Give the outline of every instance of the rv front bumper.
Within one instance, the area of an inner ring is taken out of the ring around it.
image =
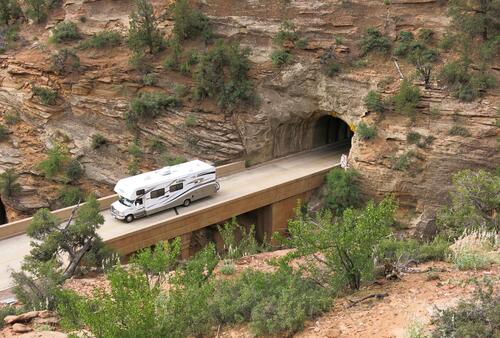
[[[115,218],[120,220],[124,220],[125,218],[125,216],[120,215],[112,206],[111,209],[111,215]]]

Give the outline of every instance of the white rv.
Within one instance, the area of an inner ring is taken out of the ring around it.
[[[115,218],[131,222],[136,218],[141,217],[181,205],[187,206],[193,201],[213,194],[217,192],[219,188],[219,184],[216,179],[216,171],[215,167],[199,160],[192,161],[172,166],[126,178],[119,180],[113,190],[119,195],[119,200],[115,202],[111,205],[111,213]]]

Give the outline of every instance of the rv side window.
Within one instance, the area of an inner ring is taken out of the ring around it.
[[[165,189],[163,188],[159,189],[156,190],[152,191],[151,190],[150,197],[153,198],[157,198],[163,196],[165,193]]]
[[[141,190],[137,190],[136,193],[137,196],[140,196],[145,194],[145,189],[139,189]]]
[[[169,189],[171,191],[169,192],[174,192],[180,190],[184,189],[183,188],[183,183],[179,183],[177,184],[171,185]]]

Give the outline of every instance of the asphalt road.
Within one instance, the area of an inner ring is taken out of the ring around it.
[[[345,148],[329,146],[311,151],[297,154],[267,162],[250,168],[246,170],[220,179],[221,188],[218,193],[210,197],[194,202],[188,207],[178,207],[176,211],[180,214],[208,207],[213,204],[218,204],[284,183],[337,165],[340,161],[341,154],[349,151]],[[30,241],[26,235],[20,235],[0,241],[0,291],[11,287],[10,272],[20,268],[23,257],[29,253]],[[102,211],[106,222],[99,228],[99,233],[105,241],[139,229],[146,228],[160,221],[178,217],[173,209],[127,223],[113,218],[108,210]]]

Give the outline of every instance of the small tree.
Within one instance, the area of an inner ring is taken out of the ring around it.
[[[148,0],[136,0],[135,3],[136,7],[136,11],[133,12],[130,17],[130,24],[128,42],[129,47],[135,52],[141,52],[146,48],[150,54],[154,54],[164,47],[164,40],[158,28],[158,20],[154,14],[153,6],[151,4]]]
[[[77,159],[73,159],[68,162],[68,163],[65,168],[65,175],[69,182],[73,182],[77,181],[82,177],[84,173],[84,169],[80,163]]]
[[[64,164],[69,160],[69,156],[67,152],[67,149],[57,143],[50,148],[48,149],[47,154],[47,158],[39,163],[39,167],[47,178],[51,178],[55,176],[62,169]]]
[[[9,168],[4,171],[4,172],[0,174],[0,189],[3,195],[7,197],[11,197],[21,191],[21,186],[17,181],[19,175],[16,174],[13,168]]]
[[[500,176],[484,170],[473,170],[466,169],[455,174],[452,179],[454,188],[450,195],[452,204],[444,208],[438,213],[437,222],[443,232],[452,238],[456,238],[462,234],[465,229],[475,229],[500,231],[500,196],[498,192],[500,191]]]
[[[207,17],[200,11],[191,9],[187,1],[188,0],[176,0],[172,9],[172,15],[174,22],[174,27],[173,32],[178,40],[181,41],[195,37],[202,34],[205,40],[206,41],[210,40],[213,34]]]
[[[21,9],[17,0],[4,0],[0,1],[0,22],[5,25],[9,25],[9,24],[12,19],[16,19],[20,17],[22,13]]]
[[[289,221],[288,229],[290,237],[284,240],[284,244],[297,249],[286,256],[284,261],[288,262],[297,257],[306,257],[306,262],[303,266],[317,282],[324,286],[332,287],[334,291],[340,291],[344,286],[348,286],[351,290],[358,290],[363,282],[372,278],[374,270],[374,253],[381,240],[390,232],[389,226],[393,224],[396,204],[392,198],[387,198],[378,204],[370,201],[365,208],[359,211],[347,208],[344,212],[342,218],[336,221],[332,221],[332,214],[328,211],[319,213],[314,219],[299,212],[296,219]]]
[[[418,87],[413,85],[407,80],[403,80],[401,84],[400,88],[397,94],[393,98],[395,106],[396,111],[406,115],[413,116],[416,112],[417,106],[420,100],[420,91]]]
[[[479,36],[485,41],[497,38],[499,31],[498,14],[500,11],[500,2],[496,0],[451,0],[449,3],[449,10],[448,15],[452,17],[452,23],[459,31],[472,37]]]
[[[386,109],[386,107],[381,95],[381,94],[376,91],[372,90],[370,90],[363,100],[366,108],[370,111],[377,112],[384,112]]]
[[[340,215],[345,209],[353,207],[358,207],[361,203],[360,193],[357,181],[358,173],[352,169],[346,170],[339,168],[333,168],[328,174],[326,178],[326,186],[327,190],[326,201],[326,205],[337,214]]]
[[[49,7],[49,4],[47,0],[25,0],[27,6],[27,10],[26,12],[27,16],[33,20],[37,23],[41,23],[46,18]]]

